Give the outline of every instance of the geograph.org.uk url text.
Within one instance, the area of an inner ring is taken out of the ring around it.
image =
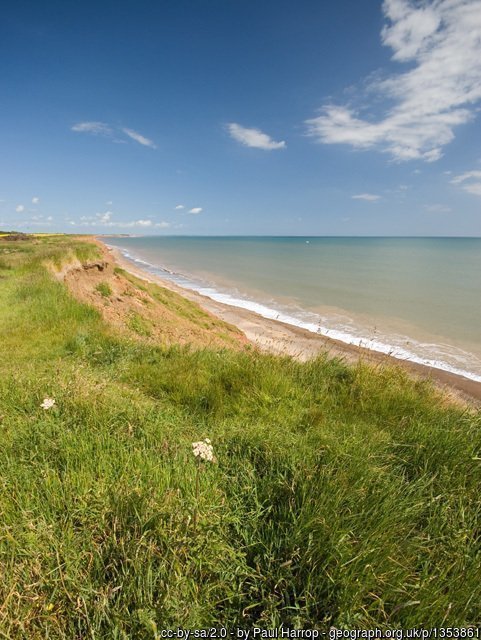
[[[203,638],[210,639],[262,640],[271,638],[278,639],[299,639],[314,640],[318,639],[333,640],[379,640],[383,639],[394,640],[415,639],[426,640],[449,639],[476,639],[481,638],[481,629],[473,627],[444,627],[397,629],[340,629],[332,627],[328,630],[307,629],[299,630],[283,628],[269,629],[256,628],[248,629],[239,628],[229,629],[222,627],[213,627],[200,629],[185,629],[181,628],[161,630],[158,634],[159,639],[171,639],[190,640]]]

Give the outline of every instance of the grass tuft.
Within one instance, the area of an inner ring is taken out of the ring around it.
[[[112,294],[112,290],[108,282],[101,282],[96,285],[95,290],[99,293],[104,297],[107,298],[111,296]]]

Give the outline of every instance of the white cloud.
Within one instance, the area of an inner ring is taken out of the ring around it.
[[[113,203],[112,201],[108,201],[105,203],[107,206],[111,206]]]
[[[236,123],[227,123],[227,128],[232,138],[246,146],[267,150],[273,150],[287,147],[285,141],[275,142],[270,136],[255,128],[246,128]]]
[[[462,189],[469,193],[474,195],[481,196],[481,170],[474,170],[462,174],[453,178],[450,182],[454,185],[460,185]]]
[[[25,206],[20,204],[21,205],[17,205],[16,209],[15,209],[17,213],[21,213],[25,211]]]
[[[481,196],[481,182],[477,183],[472,183],[465,186],[464,189],[469,193],[474,195]]]
[[[119,128],[100,121],[93,121],[89,122],[81,122],[74,124],[70,129],[75,132],[86,133],[97,135],[101,135],[110,138],[113,143],[125,143],[126,141],[118,138],[116,134],[120,131],[130,138],[142,145],[155,149],[157,148],[154,142],[132,129],[128,128]]]
[[[363,194],[359,194],[351,196],[353,198],[351,199],[373,202],[378,200],[382,197],[381,196],[373,194],[365,193],[361,193]]]
[[[200,214],[203,210],[203,208],[201,207],[196,207],[189,210],[190,215],[191,214],[195,214],[194,215]]]
[[[432,4],[423,6],[416,6],[405,0],[385,0],[383,7],[384,14],[391,22],[390,26],[384,26],[382,33],[383,44],[391,47],[394,51],[393,59],[404,62],[414,59],[426,45],[430,38],[434,36],[441,23],[441,17]]]
[[[103,224],[104,226],[124,228],[129,228],[138,226],[139,227],[149,227],[153,226],[152,220],[148,219],[141,219],[127,222],[119,222],[109,221]]]
[[[322,144],[344,143],[358,149],[375,149],[388,153],[397,161],[420,159],[431,162],[442,157],[442,148],[453,139],[455,127],[468,122],[474,117],[475,105],[481,98],[481,0],[434,0],[429,3],[415,3],[410,0],[384,0],[383,11],[388,23],[381,32],[382,43],[393,50],[393,60],[412,63],[409,70],[372,84],[370,89],[393,103],[386,111],[383,117],[366,119],[360,116],[358,111],[348,106],[330,104],[323,107],[319,116],[306,121],[308,133]]]
[[[74,124],[70,129],[75,132],[90,133],[96,135],[104,135],[108,136],[112,135],[112,130],[108,124],[102,122],[94,121],[89,122],[82,122]]]
[[[471,194],[481,196],[481,182],[477,183],[471,183],[464,186],[464,190]]]
[[[175,210],[181,210],[185,208],[184,205],[180,204],[176,206],[175,205]]]
[[[94,215],[83,215],[76,221],[69,219],[70,224],[74,226],[86,227],[90,228],[95,227],[100,227],[112,229],[127,229],[136,227],[143,228],[150,228],[156,227],[160,229],[166,229],[172,225],[166,221],[155,222],[150,219],[141,219],[126,221],[118,221],[113,219],[114,213],[108,209],[108,211],[97,213]],[[53,220],[50,216],[47,220]]]
[[[40,200],[40,198],[36,196],[32,198],[32,204],[36,204],[35,205],[39,204]]]
[[[53,219],[53,217],[52,216],[48,216],[47,219],[47,221],[52,221]]]
[[[106,212],[103,214],[97,214],[94,216],[84,216],[80,217],[79,222],[73,221],[68,221],[73,225],[88,227],[130,228],[135,227],[151,227],[155,225],[151,219],[141,219],[130,221],[115,221],[111,219],[112,212]],[[158,223],[158,226],[163,226],[169,223]]]
[[[144,146],[147,146],[155,149],[157,148],[154,142],[135,131],[131,129],[127,128],[122,128],[123,132],[132,139]]]
[[[97,213],[96,215],[99,220],[100,223],[109,223],[112,216],[113,215],[111,211],[107,211],[103,213]]]
[[[477,179],[481,180],[481,171],[479,170],[475,170],[467,172],[455,177],[451,180],[451,183],[457,185],[468,180]]]

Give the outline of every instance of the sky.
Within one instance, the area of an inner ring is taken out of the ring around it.
[[[19,1],[3,6],[0,32],[0,228],[34,232],[113,233],[168,235],[309,235],[481,236],[481,0],[297,0],[225,0],[89,1],[78,3],[51,0]]]

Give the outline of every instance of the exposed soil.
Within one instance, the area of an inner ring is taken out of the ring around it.
[[[93,306],[100,311],[105,321],[117,331],[132,338],[166,346],[177,344],[184,345],[188,344],[198,348],[212,347],[219,348],[244,348],[248,343],[247,339],[240,330],[216,317],[193,302],[187,300],[177,293],[155,284],[147,283],[124,271],[116,266],[108,249],[99,243],[98,245],[102,253],[102,259],[83,264],[77,261],[64,266],[54,274],[63,281],[76,298]]]

